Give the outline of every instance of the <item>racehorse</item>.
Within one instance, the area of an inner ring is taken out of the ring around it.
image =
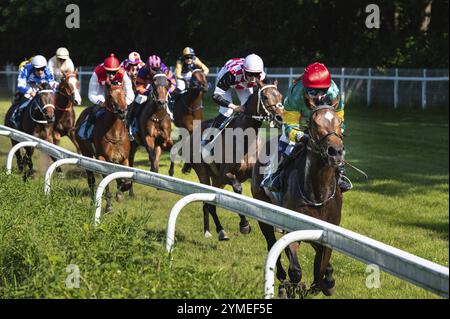
[[[227,185],[231,185],[235,193],[242,194],[242,187],[241,183],[252,177],[252,170],[253,166],[256,161],[256,154],[249,153],[249,148],[257,144],[257,140],[253,140],[249,138],[243,142],[243,150],[239,159],[236,151],[241,145],[233,141],[232,149],[228,149],[232,141],[225,141],[223,131],[215,139],[221,138],[222,154],[234,154],[232,161],[226,161],[222,159],[219,163],[208,163],[203,160],[199,163],[192,163],[193,153],[197,151],[190,147],[190,163],[186,163],[183,168],[184,173],[188,172],[192,167],[195,171],[201,183],[219,188],[223,188]],[[256,89],[246,102],[245,111],[235,116],[229,123],[227,127],[233,129],[239,128],[244,131],[248,129],[254,133],[256,139],[258,130],[261,126],[263,121],[275,121],[278,126],[281,125],[283,112],[282,95],[277,88],[277,81],[272,84],[267,84],[258,80]],[[204,223],[204,232],[206,237],[210,237],[209,224],[209,215],[210,213],[215,224],[219,240],[228,240],[229,238],[220,222],[216,212],[216,206],[206,203],[203,205]],[[240,232],[247,235],[251,230],[250,225],[245,216],[239,214],[240,220]],[[211,121],[202,122],[202,131],[209,127]]]
[[[203,121],[202,100],[204,93],[208,91],[208,84],[206,76],[202,69],[196,69],[192,71],[192,76],[186,93],[181,95],[175,102],[173,114],[174,118],[174,124],[178,127],[185,128],[191,135],[193,131],[193,124],[194,120]]]
[[[291,155],[293,159],[287,164],[283,175],[281,204],[275,195],[260,186],[265,174],[259,174],[262,164],[257,162],[254,168],[251,190],[254,197],[325,221],[338,226],[341,220],[342,194],[337,182],[336,169],[344,164],[344,158],[345,152],[340,124],[342,124],[333,107],[326,105],[322,105],[312,108],[308,123],[309,139],[306,147],[300,144],[295,147]],[[321,291],[328,296],[334,293],[335,283],[332,275],[333,271],[330,261],[332,249],[315,243],[311,243],[315,251],[314,268],[314,279],[310,289],[306,290],[305,286],[301,284],[302,272],[297,256],[298,243],[293,243],[285,250],[289,261],[289,272],[290,283],[286,279],[286,273],[283,268],[280,259],[277,260],[277,277],[280,281],[279,296],[283,298],[292,297],[298,292],[302,297],[309,293],[317,294]],[[259,221],[260,228],[268,244],[269,251],[276,241],[273,227]]]
[[[127,110],[127,105],[123,83],[113,83],[107,86],[107,94],[105,102],[105,112],[95,121],[92,140],[83,140],[80,136],[80,129],[85,119],[91,111],[92,106],[84,110],[80,115],[75,125],[76,133],[76,140],[83,155],[91,158],[95,156],[97,159],[127,166],[129,165],[130,142],[127,128],[125,122]],[[118,191],[116,195],[117,200],[121,199],[123,191],[127,191],[130,187],[131,183],[122,179],[117,180]],[[87,170],[87,175],[88,183],[92,196],[94,195],[95,178],[92,171]],[[106,208],[107,213],[112,210],[111,203],[111,195],[109,191],[109,185],[106,188],[106,197],[107,199]],[[95,116],[94,113],[89,116]]]
[[[47,141],[53,144],[53,125],[55,118],[55,95],[53,90],[48,83],[43,83],[38,85],[34,85],[32,89],[37,90],[35,95],[23,111],[23,115],[17,129],[23,132],[37,137]],[[15,153],[18,167],[20,172],[23,172],[24,167],[28,165],[28,171],[24,172],[23,178],[25,182],[29,176],[33,176],[33,169],[32,156],[34,152],[34,148],[26,146],[24,155],[22,155],[20,150]],[[12,128],[16,128],[12,122],[11,117],[15,109],[19,107],[21,102],[10,107],[5,116],[5,125]],[[11,139],[12,146],[16,145],[18,142]]]
[[[64,72],[56,94],[55,105],[55,119],[53,133],[53,137],[55,145],[59,145],[61,137],[68,136],[77,149],[78,153],[80,153],[79,147],[76,140],[75,133],[75,117],[74,105],[81,105],[81,97],[79,89],[79,83],[77,79],[77,71],[73,72]]]
[[[156,73],[153,77],[151,84],[151,92],[149,100],[143,105],[139,106],[140,109],[136,115],[139,128],[136,137],[131,146],[130,157],[130,166],[134,166],[134,157],[139,145],[144,146],[148,152],[150,164],[150,170],[157,173],[159,169],[159,162],[162,150],[170,150],[173,144],[171,137],[171,119],[167,112],[168,102],[168,92],[170,83],[165,73]],[[174,165],[172,162],[169,171],[170,176],[173,176]],[[130,196],[134,195],[132,186],[130,192]]]

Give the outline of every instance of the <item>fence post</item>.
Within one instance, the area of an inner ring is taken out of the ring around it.
[[[422,109],[426,109],[427,104],[426,87],[426,80],[427,74],[426,69],[423,69],[423,78],[424,78],[422,82]]]
[[[340,92],[341,94],[341,99],[345,104],[345,69],[343,66],[341,69]]]
[[[372,68],[368,68],[368,72],[367,89],[367,105],[370,106],[371,104],[371,84]]]
[[[396,109],[398,105],[398,68],[395,68],[395,72],[394,89],[394,108]]]

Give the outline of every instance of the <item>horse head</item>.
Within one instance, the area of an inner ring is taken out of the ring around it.
[[[209,87],[206,75],[205,74],[202,69],[196,69],[192,71],[192,76],[190,80],[190,83],[189,88],[192,89],[198,89],[202,92],[207,92]]]
[[[127,111],[127,106],[125,92],[123,84],[124,83],[114,82],[108,86],[108,94],[106,98],[106,109],[116,115],[121,120],[125,120]]]
[[[55,96],[54,91],[48,83],[43,83],[36,86],[37,92],[33,102],[34,102],[35,108],[40,114],[38,115],[44,120],[38,120],[34,118],[33,119],[35,122],[47,124],[49,123],[53,123],[55,119]]]
[[[341,124],[342,120],[340,119],[332,106],[326,105],[321,105],[314,108],[311,113],[309,120],[309,136],[310,134],[309,144],[312,151],[320,155],[324,162],[330,166],[336,168],[344,165],[345,149],[343,142],[343,137],[341,129]]]
[[[250,106],[246,111],[254,114],[257,116],[261,116],[268,117],[269,121],[273,121],[277,127],[281,127],[283,120],[284,107],[282,103],[283,101],[283,97],[277,87],[278,83],[276,80],[272,83],[265,83],[261,80],[257,80],[257,91],[253,94],[257,94],[257,100],[256,105]]]
[[[59,86],[59,92],[70,100],[76,105],[81,105],[82,100],[80,92],[80,85],[78,79],[78,74],[76,69],[74,72],[64,72]]]
[[[153,76],[151,84],[152,88],[152,98],[156,105],[161,108],[166,106],[168,102],[168,97],[170,84],[167,75],[164,73],[161,72],[157,73]]]

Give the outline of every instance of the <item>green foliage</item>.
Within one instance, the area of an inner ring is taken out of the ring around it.
[[[184,46],[192,46],[209,65],[221,65],[229,58],[255,52],[261,55],[268,66],[303,66],[317,59],[334,66],[361,67],[448,67],[448,0],[432,1],[384,0],[376,1],[380,8],[381,29],[369,29],[364,25],[367,14],[364,9],[372,1],[350,0],[345,1],[331,0],[285,0],[279,3],[272,1],[225,1],[215,0],[199,1],[195,0],[163,1],[102,1],[96,0],[62,1],[58,0],[32,1],[3,1],[0,5],[2,20],[0,27],[0,42],[9,44],[0,51],[0,63],[17,63],[26,57],[39,53],[51,57],[58,46],[68,46],[77,65],[95,65],[112,51],[123,58],[132,50],[138,50],[145,56],[157,53],[172,66]],[[65,22],[67,15],[64,8],[70,3],[78,3],[81,13],[81,29],[66,29]],[[430,25],[421,31],[426,16],[425,9],[431,3]]]

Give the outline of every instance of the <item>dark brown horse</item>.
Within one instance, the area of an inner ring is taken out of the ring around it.
[[[136,114],[139,128],[136,137],[131,146],[130,159],[130,166],[134,166],[134,157],[139,145],[144,146],[148,152],[150,164],[150,170],[157,173],[159,169],[159,162],[162,150],[170,150],[173,144],[171,137],[171,119],[167,112],[168,102],[168,92],[170,83],[167,77],[163,72],[155,74],[151,83],[151,95],[148,101],[143,105],[133,105],[140,108]],[[173,177],[173,162],[169,170],[169,174]],[[133,197],[133,190],[131,187],[130,194]]]
[[[255,198],[276,204],[298,212],[307,215],[326,221],[335,225],[339,225],[341,219],[342,195],[337,183],[336,169],[344,164],[344,157],[345,153],[340,125],[341,121],[332,106],[324,105],[313,108],[311,112],[308,129],[310,137],[306,148],[299,145],[292,152],[293,159],[285,168],[282,187],[282,200],[280,204],[276,197],[269,191],[260,187],[264,175],[259,173],[262,165],[258,162],[254,167],[254,174],[252,182],[252,193]],[[286,281],[286,274],[279,258],[277,262],[277,277],[282,284],[279,289],[280,297],[292,297],[297,292],[301,294],[311,292],[315,294],[321,291],[328,296],[334,292],[335,283],[332,275],[333,269],[330,263],[332,249],[315,243],[311,243],[315,250],[314,271],[314,279],[310,289],[306,291],[301,283],[302,273],[297,257],[297,250],[300,243],[293,243],[285,250],[289,261],[289,274],[290,282]],[[273,226],[258,222],[268,245],[268,251],[272,247],[276,240]]]
[[[194,120],[202,121],[203,119],[202,101],[204,93],[208,91],[208,82],[205,74],[202,69],[196,69],[192,71],[192,75],[189,86],[185,94],[181,95],[174,104],[174,109],[173,113],[174,119],[174,124],[178,127],[185,128],[188,132],[192,134]]]
[[[77,78],[78,76],[77,71],[71,72],[64,73],[56,93],[55,108],[55,119],[53,132],[54,136],[54,143],[59,146],[60,138],[67,135],[75,146],[78,152],[80,152],[75,135],[75,120],[76,118],[74,109],[74,105],[81,105],[81,96],[79,90],[79,83]]]
[[[48,83],[43,83],[34,87],[37,92],[34,98],[33,98],[22,112],[21,120],[17,129],[23,132],[37,137],[47,141],[53,144],[53,125],[55,118],[55,94]],[[33,175],[33,169],[32,156],[34,152],[34,148],[30,147],[26,147],[24,156],[19,149],[16,153],[17,164],[20,172],[22,172],[26,164],[28,167],[28,171],[24,172],[23,178],[24,180]],[[12,128],[16,128],[10,119],[13,113],[24,101],[10,107],[5,116],[5,125]],[[12,146],[16,145],[18,142],[14,140],[11,140]]]
[[[107,95],[104,108],[105,112],[95,121],[92,140],[85,140],[81,139],[79,134],[81,126],[87,115],[91,112],[90,108],[85,109],[80,115],[76,123],[76,139],[81,151],[82,155],[89,157],[94,157],[100,160],[106,161],[127,166],[129,165],[130,142],[125,121],[127,110],[127,106],[123,84],[114,84],[107,88]],[[122,179],[117,180],[118,192],[116,196],[118,200],[121,198],[121,192],[128,190],[130,186],[130,182],[126,182]],[[87,170],[88,184],[93,196],[94,193],[95,179],[92,171]],[[106,207],[107,212],[111,211],[111,195],[109,191],[109,186],[106,186],[106,193],[107,202]]]
[[[222,160],[211,163],[206,163],[202,157],[201,163],[192,163],[193,154],[191,154],[190,163],[186,163],[183,168],[183,172],[187,172],[190,168],[194,169],[201,183],[219,188],[223,188],[227,185],[231,185],[235,193],[242,194],[242,187],[241,183],[252,177],[252,169],[256,160],[256,154],[249,152],[249,149],[257,150],[257,136],[258,130],[261,126],[263,121],[268,121],[275,120],[280,125],[283,112],[282,99],[282,95],[277,88],[277,81],[273,84],[266,84],[258,80],[258,84],[254,92],[247,101],[244,112],[239,114],[228,124],[227,128],[232,129],[241,129],[248,132],[254,132],[253,137],[248,137],[241,142],[231,141],[225,141],[224,133],[219,135],[216,140],[221,139]],[[203,204],[204,222],[204,230],[206,238],[211,236],[209,229],[209,214],[211,214],[215,224],[219,240],[227,240],[229,239],[220,222],[216,212],[216,206],[209,204]],[[251,228],[249,223],[244,215],[240,215],[240,232],[246,234],[250,232]],[[209,127],[210,121],[202,122],[202,131]],[[228,161],[223,158],[229,154],[234,154],[233,159]],[[191,153],[197,151],[190,147]],[[240,152],[235,151],[240,148]]]

